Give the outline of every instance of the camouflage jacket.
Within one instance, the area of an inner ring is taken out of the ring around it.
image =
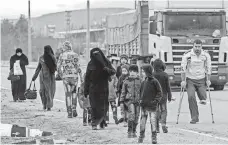
[[[79,73],[81,77],[81,70],[79,66],[79,58],[78,54],[74,53],[76,52],[70,51],[66,51],[61,54],[60,54],[57,65],[58,69],[58,73],[60,74],[61,78],[65,78],[74,77],[74,78],[78,77],[78,75]]]
[[[132,79],[129,75],[129,77],[127,77],[123,84],[122,90],[120,98],[120,102],[131,103],[139,103],[140,97],[140,91],[141,81],[139,77],[133,78]]]

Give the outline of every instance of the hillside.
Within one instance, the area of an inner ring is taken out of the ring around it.
[[[64,31],[65,27],[65,17],[66,13],[64,12],[57,12],[59,13],[55,13],[43,15],[39,17],[33,18],[32,21],[33,27],[35,31],[41,31],[44,27],[45,25],[49,24],[56,25],[56,31]],[[102,21],[102,18],[106,18],[104,17],[109,14],[122,12],[124,11],[131,10],[127,8],[94,8],[93,10],[92,8],[90,14],[91,24],[95,21],[98,23]],[[78,29],[78,28],[82,26],[86,27],[86,13],[87,15],[86,9],[81,9],[83,10],[76,10],[72,11],[71,16],[71,22],[74,28]]]

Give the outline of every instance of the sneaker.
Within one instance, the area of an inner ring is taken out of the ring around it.
[[[199,120],[199,119],[194,120],[196,119],[192,119],[190,122],[190,124],[195,124],[200,121]]]
[[[143,143],[143,138],[139,137],[138,142],[139,143]]]
[[[123,122],[124,120],[124,118],[120,118],[118,121],[118,124]]]
[[[105,129],[105,125],[100,125],[100,129],[102,130]]]
[[[47,111],[51,111],[51,108],[47,108]]]
[[[115,124],[119,124],[118,119],[116,118],[114,118]]]
[[[84,121],[83,126],[87,126],[87,123],[85,122]]]
[[[200,100],[200,102],[199,103],[203,105],[206,105],[207,104],[206,100]]]
[[[128,132],[128,138],[133,138],[133,133],[132,132]]]
[[[168,133],[168,127],[166,126],[162,126],[163,133]]]
[[[133,138],[137,138],[136,132],[133,132],[132,136]]]
[[[138,143],[143,143],[143,138],[144,140],[145,136],[141,136],[140,134],[138,141]]]
[[[156,132],[152,132],[152,144],[157,144],[157,136]]]
[[[68,112],[68,118],[72,118],[72,112]]]
[[[92,126],[92,130],[97,130],[97,126]]]
[[[78,115],[76,110],[73,110],[73,117],[77,117]]]

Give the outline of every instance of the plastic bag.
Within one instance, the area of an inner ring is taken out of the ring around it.
[[[21,69],[20,65],[20,61],[18,59],[14,64],[14,75],[23,75],[22,69]]]

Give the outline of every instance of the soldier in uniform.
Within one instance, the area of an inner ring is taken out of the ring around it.
[[[206,51],[202,50],[202,41],[198,39],[194,41],[193,48],[187,52],[186,52],[182,58],[181,67],[182,71],[181,76],[182,80],[181,85],[184,89],[186,86],[188,97],[189,107],[191,116],[191,120],[190,123],[192,124],[196,124],[194,123],[199,122],[199,113],[197,104],[196,99],[195,92],[197,92],[198,97],[200,100],[200,104],[206,104],[207,95],[206,94],[206,88],[211,85],[210,79],[211,71],[211,58],[209,54]]]
[[[78,73],[80,77],[80,80],[83,80],[81,70],[79,66],[79,57],[77,53],[73,52],[71,43],[67,41],[63,43],[62,53],[60,54],[59,59],[57,65],[58,69],[58,73],[61,74],[61,77],[63,81],[66,99],[66,105],[68,114],[68,118],[77,117],[76,105],[77,103],[77,93],[78,77]]]

